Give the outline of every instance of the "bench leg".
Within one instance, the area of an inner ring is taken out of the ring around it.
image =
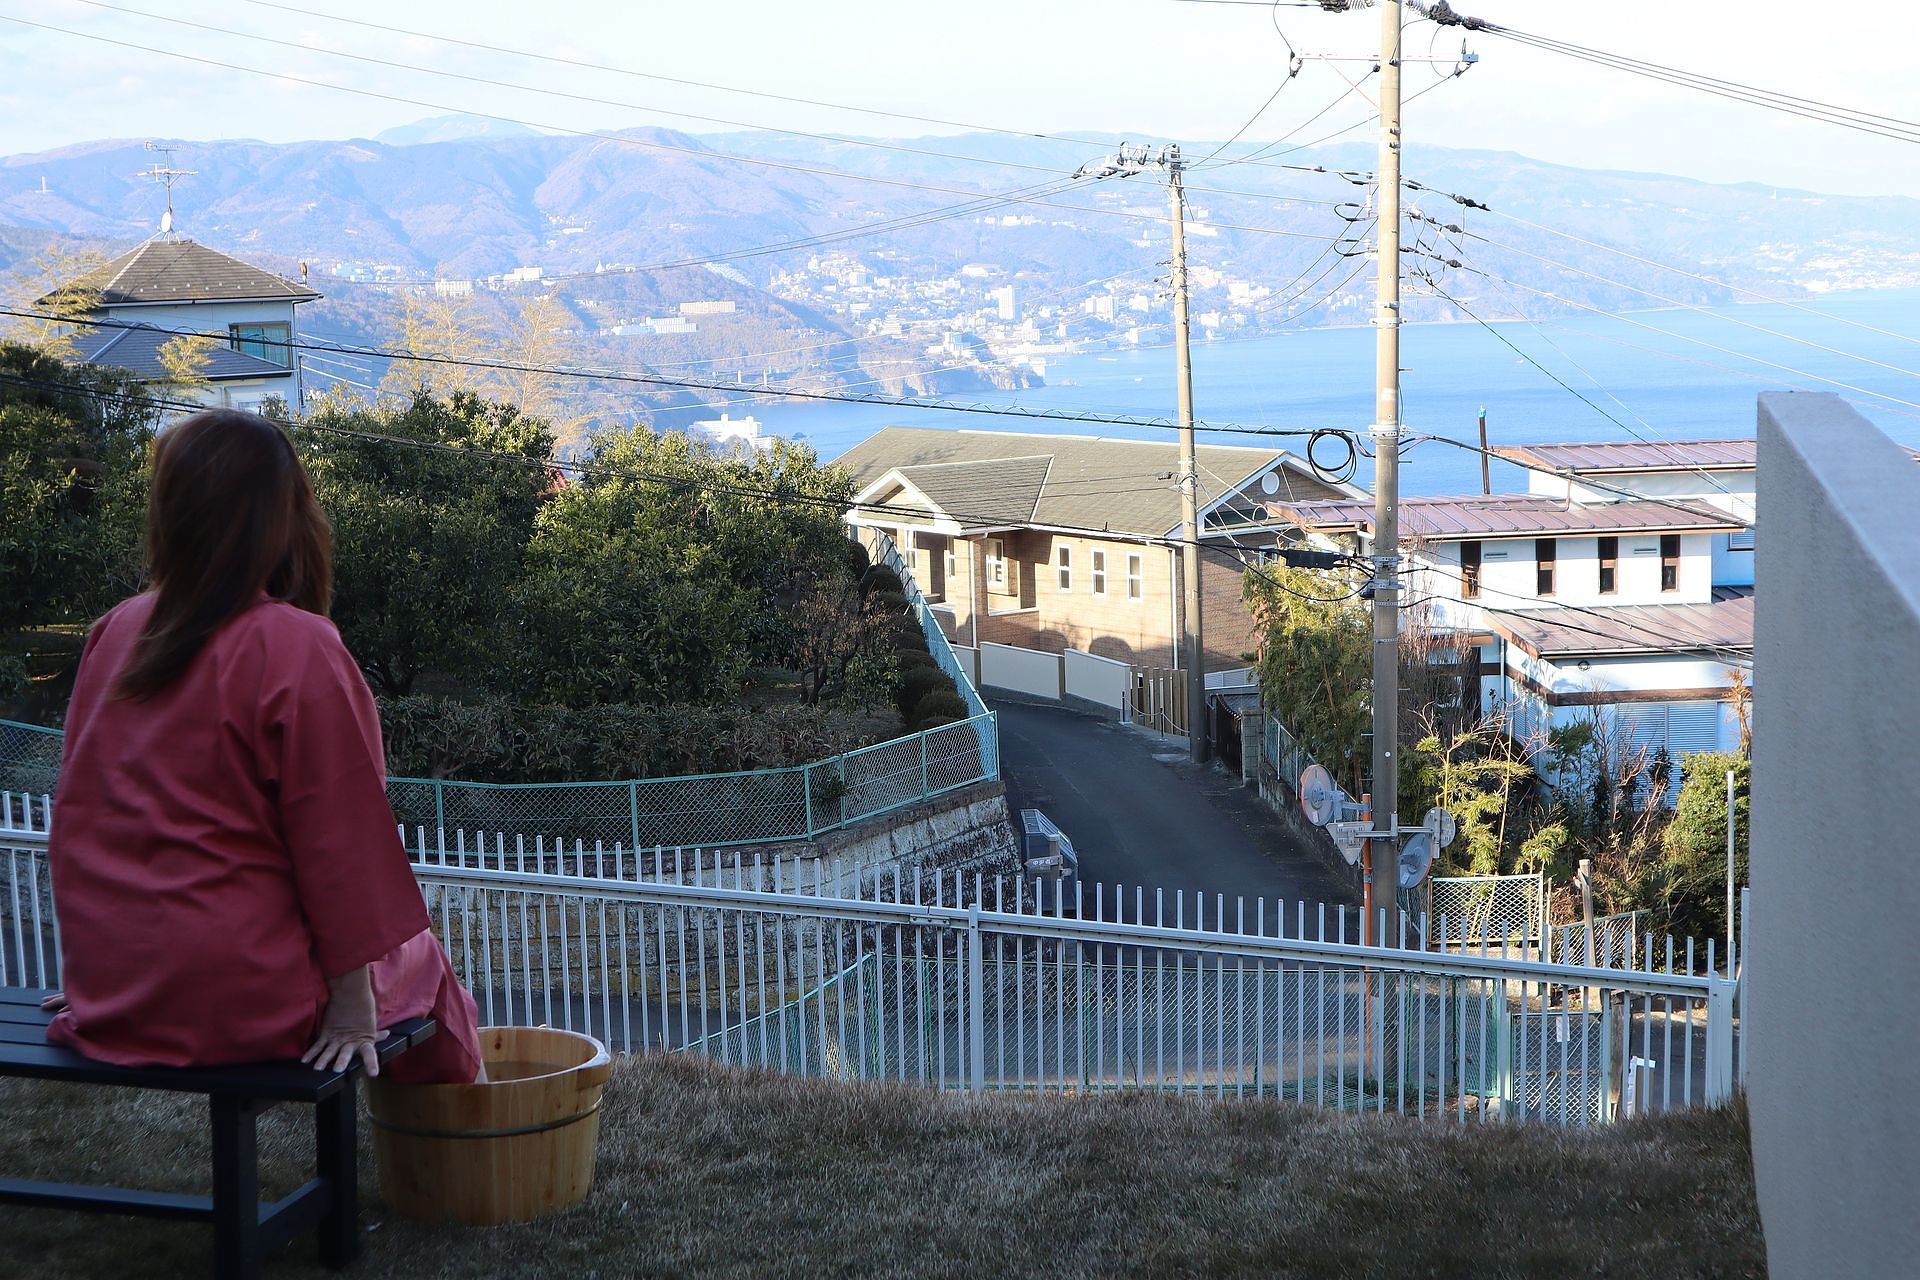
[[[213,1189],[212,1201],[215,1242],[215,1274],[223,1280],[254,1280],[260,1273],[259,1206],[257,1159],[257,1107],[252,1099],[217,1093],[211,1096]]]
[[[328,1208],[318,1227],[319,1261],[328,1269],[340,1269],[352,1262],[358,1253],[357,1188],[356,1089],[352,1083],[317,1104],[315,1114],[318,1175],[328,1186]]]

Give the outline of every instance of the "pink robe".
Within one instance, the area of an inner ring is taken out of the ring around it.
[[[370,691],[330,620],[265,597],[215,633],[176,682],[149,700],[113,695],[153,601],[141,595],[121,603],[92,627],[70,705],[49,855],[69,1006],[49,1027],[48,1037],[100,1060],[128,1065],[212,1065],[298,1058],[312,1043],[328,998],[326,981],[369,963],[380,1025],[430,1013],[441,1024],[438,1034],[390,1064],[394,1079],[420,1081],[471,1081],[480,1061],[474,1000],[458,982],[435,938],[387,802],[379,719]]]

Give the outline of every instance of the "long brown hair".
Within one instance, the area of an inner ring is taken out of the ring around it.
[[[129,663],[115,686],[120,696],[145,697],[157,693],[182,675],[214,631],[249,607],[261,592],[324,616],[330,607],[332,583],[331,528],[315,499],[308,476],[282,428],[260,415],[216,408],[194,414],[161,433],[154,448],[146,537],[155,601]]]

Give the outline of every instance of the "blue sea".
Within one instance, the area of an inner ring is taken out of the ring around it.
[[[1490,443],[1752,436],[1757,393],[1790,389],[1838,393],[1900,443],[1920,447],[1920,288],[1827,294],[1796,307],[1771,303],[1495,324],[1496,333],[1472,323],[1406,325],[1401,336],[1406,433],[1476,441],[1478,412],[1485,408]],[[1374,335],[1369,327],[1342,327],[1196,344],[1193,352],[1195,413],[1201,421],[1292,430],[1368,427],[1372,418]],[[1047,387],[967,398],[988,405],[1174,417],[1174,353],[1155,348],[1049,358]],[[753,407],[768,433],[803,437],[829,460],[887,424],[1170,439],[1168,429],[1033,420],[886,406],[776,402]],[[1403,491],[1424,494],[1479,492],[1479,459],[1473,453],[1429,441],[1404,451]],[[1523,473],[1495,460],[1494,490],[1525,488]],[[1223,432],[1202,437],[1220,443],[1269,443]],[[1363,459],[1358,482],[1371,486],[1371,465]],[[1299,452],[1302,441],[1272,441]]]

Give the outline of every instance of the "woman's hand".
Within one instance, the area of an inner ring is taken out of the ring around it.
[[[68,1000],[63,991],[55,991],[44,997],[40,1003],[41,1010],[54,1014],[65,1011],[69,1006]]]
[[[377,1026],[377,1016],[367,967],[363,967],[328,981],[329,999],[313,1044],[300,1058],[318,1070],[336,1071],[345,1069],[357,1058],[369,1077],[379,1075],[379,1062],[373,1046],[387,1037]]]

